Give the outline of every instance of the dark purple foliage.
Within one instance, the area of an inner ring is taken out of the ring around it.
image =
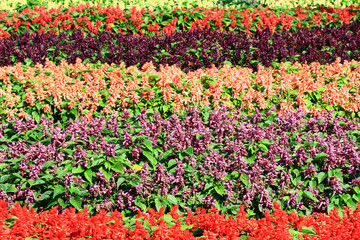
[[[78,31],[70,35],[62,33],[58,36],[46,34],[41,35],[25,33],[13,36],[0,42],[0,66],[12,65],[18,62],[24,62],[28,58],[37,63],[44,63],[46,58],[59,63],[61,58],[67,59],[69,63],[75,63],[77,58],[93,62],[112,63],[119,64],[124,61],[127,66],[136,65],[143,65],[148,62],[152,62],[158,68],[160,64],[178,65],[184,72],[214,65],[218,67],[225,61],[229,61],[235,66],[253,67],[256,71],[258,62],[265,66],[270,66],[272,62],[291,61],[298,61],[302,63],[318,61],[322,64],[334,62],[338,57],[342,60],[360,60],[359,44],[360,40],[360,22],[354,22],[348,25],[343,25],[337,28],[326,28],[300,29],[295,32],[277,32],[273,33],[268,29],[264,31],[257,31],[251,37],[242,32],[234,32],[228,33],[216,31],[201,30],[178,32],[168,36],[143,36],[137,37],[130,35],[104,33],[94,36],[89,35],[85,36]]]

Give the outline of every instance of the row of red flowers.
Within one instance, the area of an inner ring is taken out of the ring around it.
[[[355,212],[349,207],[344,207],[340,217],[339,212],[335,207],[329,214],[320,214],[313,216],[299,217],[295,212],[287,213],[283,211],[278,203],[274,203],[273,213],[266,213],[265,217],[259,220],[249,219],[242,205],[234,217],[219,213],[215,208],[208,211],[201,209],[194,213],[190,212],[184,215],[179,215],[177,204],[173,207],[169,213],[165,214],[162,207],[159,212],[149,209],[147,213],[138,212],[137,219],[125,220],[120,213],[116,211],[109,215],[104,210],[95,216],[90,216],[86,208],[76,214],[75,209],[68,209],[64,214],[57,214],[57,208],[38,213],[32,209],[28,209],[17,204],[9,210],[7,204],[0,199],[0,239],[22,239],[26,238],[51,239],[78,239],[90,237],[94,239],[212,239],[257,239],[292,239],[296,237],[304,239],[360,239],[360,202]]]
[[[129,10],[124,10],[118,7],[110,7],[92,6],[88,5],[73,6],[69,8],[47,9],[42,6],[31,9],[27,8],[19,12],[9,13],[5,11],[0,12],[0,38],[4,38],[9,37],[11,33],[20,33],[25,31],[56,34],[63,32],[69,33],[79,29],[85,32],[90,32],[95,34],[104,31],[128,33],[138,35],[149,34],[151,35],[170,34],[175,31],[188,30],[199,28],[208,28],[227,31],[241,30],[249,33],[258,29],[264,29],[268,27],[273,30],[285,30],[301,28],[309,28],[317,26],[335,26],[357,20],[360,7],[350,7],[338,9],[323,7],[312,8],[278,9],[268,9],[270,8],[236,10],[226,9],[208,9],[200,8],[184,9],[176,8],[172,10],[165,10],[157,7],[153,12],[144,8],[139,10],[134,7]]]

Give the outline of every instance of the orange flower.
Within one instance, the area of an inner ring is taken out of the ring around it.
[[[51,110],[50,106],[48,104],[44,104],[46,105],[43,105],[42,109],[44,112],[45,113]]]
[[[206,93],[203,97],[202,102],[201,100],[201,105],[204,106],[209,106],[210,105],[209,101],[209,97]]]
[[[185,106],[183,104],[182,99],[180,94],[176,94],[174,98],[174,102],[177,104],[174,106],[173,112],[179,112],[180,110],[185,108]]]
[[[142,98],[147,99],[145,100],[149,100],[155,97],[155,95],[153,91],[152,90],[148,90],[150,91],[142,92]]]
[[[26,89],[25,92],[26,92],[25,96],[25,100],[23,100],[31,106],[34,106],[35,100],[34,94],[28,89]]]
[[[173,91],[170,86],[171,85],[166,85],[165,89],[163,86],[161,89],[162,93],[164,97],[164,101],[167,102],[171,102],[172,100],[173,95]]]
[[[74,108],[76,104],[75,101],[71,101],[68,105],[69,110],[70,109],[73,109]]]
[[[130,91],[130,95],[131,101],[135,104],[137,104],[139,101],[140,97],[133,91],[131,93]]]
[[[28,114],[21,108],[19,113],[18,114],[19,117],[24,119],[28,117]]]

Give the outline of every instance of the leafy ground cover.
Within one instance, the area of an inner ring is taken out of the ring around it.
[[[124,10],[119,7],[106,7],[81,5],[67,8],[52,9],[48,10],[43,7],[36,7],[32,10],[27,8],[19,12],[9,13],[5,11],[0,13],[0,38],[6,38],[13,34],[20,34],[25,32],[58,34],[62,32],[71,33],[79,29],[87,33],[92,33],[96,34],[104,32],[123,33],[128,33],[138,35],[150,35],[169,34],[174,32],[192,30],[198,28],[209,28],[212,30],[254,32],[258,29],[262,30],[268,27],[272,30],[287,30],[292,29],[294,32],[297,28],[328,27],[335,27],[358,20],[360,7],[350,7],[337,9],[324,7],[308,8],[297,8],[293,10],[261,8],[237,10],[222,8],[218,9],[192,8],[191,9],[181,8],[167,9],[157,8],[153,11],[145,9],[138,9],[134,7],[128,10]]]

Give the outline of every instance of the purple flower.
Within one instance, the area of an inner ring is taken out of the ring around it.
[[[124,110],[121,116],[122,120],[125,120],[131,117],[131,116],[127,109],[124,109]]]
[[[308,166],[303,172],[304,176],[305,174],[305,179],[314,177],[316,173],[314,166],[312,162],[309,162]]]
[[[134,147],[132,151],[132,157],[136,158],[135,159],[135,161],[138,161],[141,153],[142,153],[142,150],[141,145],[137,145],[139,146]]]
[[[205,208],[211,209],[212,208],[215,206],[216,201],[214,197],[210,195],[207,195],[202,201],[203,205],[204,203]]]
[[[125,129],[124,131],[123,140],[123,144],[125,148],[126,148],[134,143],[132,141],[132,137]]]
[[[328,180],[329,182],[330,184],[331,182],[331,186],[334,192],[333,191],[333,196],[338,193],[339,194],[340,194],[346,190],[342,188],[340,184],[341,183],[338,177],[334,176],[333,176]]]
[[[271,202],[270,197],[268,191],[264,188],[261,188],[260,191],[260,204],[261,204],[263,208],[267,208],[268,209],[272,207],[272,200]]]

